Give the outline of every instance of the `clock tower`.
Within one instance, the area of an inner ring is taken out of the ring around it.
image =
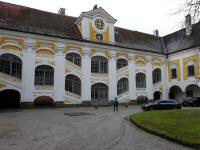
[[[81,13],[81,15],[80,15],[75,23],[78,27],[82,35],[83,39],[98,42],[105,43],[114,44],[115,40],[114,39],[114,24],[116,23],[116,19],[115,19],[109,14],[101,7],[97,8],[97,5],[93,10],[86,12]]]

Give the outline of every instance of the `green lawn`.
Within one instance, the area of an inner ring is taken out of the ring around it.
[[[189,110],[172,110],[154,111],[144,112],[136,114],[131,115],[130,117],[131,121],[135,123],[138,126],[146,130],[158,135],[186,145],[198,148],[200,148],[200,109],[198,110],[191,110],[187,109]]]

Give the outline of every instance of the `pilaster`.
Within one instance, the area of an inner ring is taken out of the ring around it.
[[[167,69],[168,71],[167,62],[166,58],[164,58],[163,61],[161,68],[162,73],[161,73],[162,87],[163,87],[162,91],[163,89],[162,94],[163,94],[162,98],[164,99],[168,99],[169,98],[168,89],[168,85],[167,87],[168,83],[168,73]]]
[[[59,51],[59,53],[58,51],[55,57],[55,66],[54,75],[55,73],[54,81],[55,97],[55,101],[64,101],[65,89],[65,57],[63,53],[64,52]]]
[[[146,66],[146,77],[147,91],[147,96],[149,100],[153,100],[153,91],[152,93],[153,89],[152,72],[152,68],[151,57],[147,57],[146,60],[147,61]]]
[[[25,102],[33,102],[33,96],[34,84],[35,68],[35,55],[33,49],[29,47],[28,47],[24,49],[23,57],[22,72],[23,89],[22,100],[20,101]]]
[[[84,48],[84,55],[82,57],[82,82],[81,86],[82,84],[81,91],[81,97],[82,101],[91,101],[91,61],[90,52],[90,48]]]
[[[109,59],[109,100],[114,100],[115,98],[116,96],[117,98],[117,81],[116,79],[117,75],[115,74],[117,74],[116,70],[117,72],[116,65],[116,58],[114,54],[111,54],[110,58]]]
[[[135,73],[135,66],[134,55],[130,55],[129,58],[128,69],[129,67],[129,92],[130,100],[136,100],[136,88]]]

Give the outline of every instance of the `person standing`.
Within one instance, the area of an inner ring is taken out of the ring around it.
[[[116,96],[115,99],[113,103],[114,111],[118,111],[118,101]]]

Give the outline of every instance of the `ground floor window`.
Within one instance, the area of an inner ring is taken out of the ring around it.
[[[117,95],[119,95],[123,93],[128,91],[129,87],[128,83],[128,79],[127,78],[123,78],[119,80],[117,84]]]
[[[81,81],[77,76],[73,75],[67,75],[65,79],[65,90],[76,94],[81,95]]]

